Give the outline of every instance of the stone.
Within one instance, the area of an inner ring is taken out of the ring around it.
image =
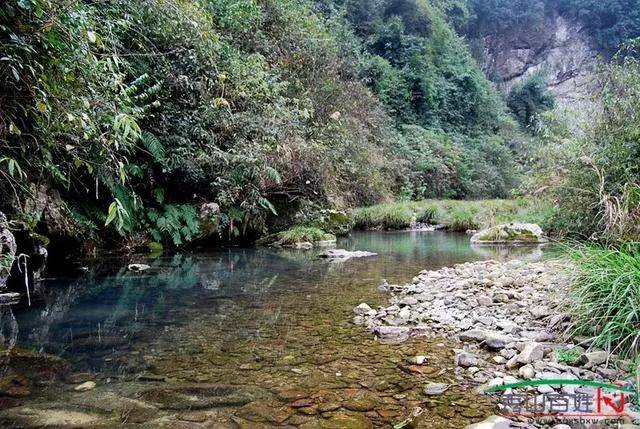
[[[88,391],[93,389],[96,387],[96,383],[93,381],[87,381],[75,387],[74,390],[80,392]]]
[[[354,313],[358,314],[359,315],[365,315],[371,311],[372,309],[369,305],[365,303],[362,303],[353,309]]]
[[[535,244],[548,242],[541,228],[537,224],[521,223],[508,223],[494,226],[488,229],[482,230],[471,237],[471,244]]]
[[[506,344],[508,344],[511,340],[511,338],[497,333],[492,332],[487,334],[485,338],[484,343],[489,349],[495,350],[499,350],[505,348]]]
[[[517,361],[522,364],[528,364],[542,359],[544,355],[544,348],[543,344],[538,343],[534,342],[528,342],[525,346],[521,353],[517,357]]]
[[[549,385],[541,385],[537,386],[537,391],[542,394],[554,393],[552,392],[556,391]]]
[[[548,316],[552,313],[551,312],[548,306],[544,305],[537,305],[539,306],[534,306],[530,311],[533,317],[537,319],[540,319]]]
[[[375,333],[381,341],[389,343],[396,343],[405,341],[409,338],[410,332],[410,328],[406,327],[398,326],[377,326],[374,331]]]
[[[151,268],[149,265],[143,264],[129,264],[128,266],[128,270],[138,272],[149,270]]]
[[[468,352],[461,352],[456,355],[455,360],[456,365],[458,366],[467,368],[476,366],[478,365],[478,361],[477,357],[473,354]]]
[[[441,383],[429,382],[424,388],[424,393],[427,395],[431,396],[435,395],[439,395],[443,393],[447,390],[449,389],[450,385],[445,383]]]
[[[299,429],[373,429],[373,425],[370,420],[363,416],[359,415],[355,415],[338,412],[329,417],[330,418],[317,421],[312,421],[299,426]]]
[[[98,393],[96,390],[75,395],[70,399],[70,403],[81,409],[92,409],[99,410],[107,414],[116,415],[127,416],[127,421],[133,423],[141,423],[153,419],[158,413],[158,408],[152,405],[142,401],[121,396],[111,392]]]
[[[28,407],[26,406],[0,411],[0,421],[8,421],[12,422],[11,427],[32,428],[54,428],[117,427],[121,422],[111,421],[102,416],[90,413],[59,407],[46,408],[38,406]]]
[[[355,395],[351,398],[343,402],[342,406],[348,410],[362,412],[370,411],[375,409],[378,404],[378,400],[374,397],[365,391],[360,391]]]
[[[418,303],[418,301],[416,298],[412,297],[406,297],[401,300],[400,299],[399,305],[404,306],[410,306],[414,305]]]
[[[518,374],[524,379],[529,380],[535,378],[535,371],[533,367],[529,364],[523,366],[518,370]]]
[[[491,359],[497,364],[502,364],[506,363],[506,359],[502,356],[499,355],[495,356]]]
[[[488,306],[492,304],[493,304],[493,299],[487,296],[481,296],[477,298],[478,304],[482,306]]]
[[[592,368],[595,366],[603,364],[608,360],[610,355],[605,351],[595,351],[589,352],[584,354],[584,358],[580,359],[584,361],[586,359],[584,366],[588,368]]]
[[[481,342],[485,340],[486,336],[486,332],[478,329],[473,329],[459,334],[459,340],[466,342]]]
[[[209,203],[204,203],[200,206],[199,213],[200,237],[201,239],[213,237],[218,231],[221,215],[221,211],[219,205],[213,202],[207,202]]]
[[[339,260],[343,261],[354,258],[359,258],[377,256],[377,253],[370,252],[364,251],[349,251],[342,249],[330,249],[320,255],[321,257],[326,258],[332,260]]]

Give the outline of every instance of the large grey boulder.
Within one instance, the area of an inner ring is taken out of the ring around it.
[[[494,226],[483,230],[473,235],[471,239],[471,244],[539,244],[549,242],[541,228],[537,224],[523,223],[509,223]]]

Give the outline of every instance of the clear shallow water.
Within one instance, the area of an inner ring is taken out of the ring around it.
[[[491,247],[471,248],[467,235],[438,232],[360,232],[338,241],[339,248],[377,252],[379,256],[336,263],[318,258],[319,251],[260,249],[228,249],[207,253],[183,254],[153,259],[143,256],[131,260],[103,259],[83,273],[47,280],[43,285],[43,297],[30,309],[14,310],[18,326],[17,347],[57,355],[70,362],[70,374],[86,373],[101,386],[129,396],[154,395],[145,392],[154,382],[139,386],[139,379],[164,380],[160,385],[176,386],[186,383],[256,386],[270,393],[275,408],[286,407],[291,400],[282,390],[298,390],[311,404],[295,408],[285,424],[295,427],[329,421],[339,413],[364,419],[378,428],[403,418],[416,406],[433,408],[425,427],[457,427],[490,414],[490,404],[461,387],[427,403],[421,389],[425,380],[454,381],[448,367],[452,361],[451,347],[424,340],[393,346],[379,344],[362,328],[351,324],[352,308],[361,302],[380,305],[388,299],[376,289],[383,278],[392,283],[409,282],[421,269],[434,269],[472,260],[543,257],[541,249],[525,247],[507,249]],[[42,405],[72,388],[59,381],[42,388],[29,386],[32,394],[9,405],[19,405],[37,395]],[[407,369],[407,359],[418,354],[430,355],[433,362],[422,375]],[[222,423],[241,408],[215,407],[217,419]],[[140,274],[125,269],[130,262],[147,263],[153,268]],[[363,396],[376,406],[345,403]],[[335,402],[339,407],[326,411],[321,405]],[[11,326],[5,323],[3,335],[10,337]]]

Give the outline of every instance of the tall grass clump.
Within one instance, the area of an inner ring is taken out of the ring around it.
[[[299,243],[300,242],[316,242],[326,240],[332,240],[336,237],[327,233],[324,230],[314,227],[297,226],[278,234],[279,238],[278,242],[283,245]]]
[[[575,247],[569,251],[569,255],[579,270],[573,286],[576,302],[574,309],[574,334],[585,335],[593,338],[593,346],[604,349],[623,358],[632,358],[637,356],[640,346],[640,245],[636,243],[625,243],[614,247],[593,245]]]
[[[415,213],[409,205],[402,203],[387,203],[374,206],[357,209],[353,211],[354,222],[357,228],[370,229],[401,229],[409,227],[415,219]]]

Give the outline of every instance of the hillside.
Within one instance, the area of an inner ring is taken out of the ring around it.
[[[324,207],[347,207],[369,204],[393,198],[507,196],[515,181],[512,146],[517,130],[502,101],[444,17],[444,8],[421,0],[352,1],[345,4],[263,0],[210,0],[190,1],[156,0],[61,4],[45,0],[7,1],[0,8],[3,56],[0,137],[0,209],[51,238],[90,243],[123,243],[133,249],[151,240],[177,246],[199,239],[251,239]]]

